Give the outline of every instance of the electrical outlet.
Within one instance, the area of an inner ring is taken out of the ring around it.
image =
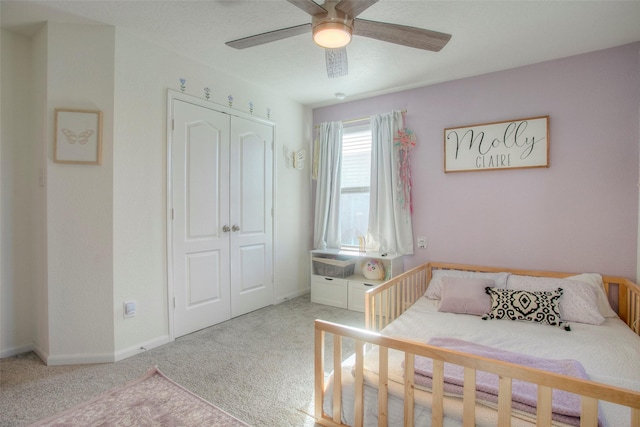
[[[124,318],[128,318],[133,317],[136,315],[136,305],[137,305],[135,301],[127,301],[129,302],[124,302]]]
[[[426,238],[422,236],[418,236],[417,239],[417,247],[421,249],[425,249],[426,247]]]

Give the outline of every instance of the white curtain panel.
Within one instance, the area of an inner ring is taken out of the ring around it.
[[[318,147],[316,196],[315,203],[314,228],[314,249],[340,248],[341,244],[340,216],[339,211],[341,188],[340,182],[341,170],[342,142],[342,122],[325,122],[319,125],[319,135],[317,141]]]
[[[371,117],[372,131],[372,147],[369,226],[367,240],[367,250],[398,254],[413,254],[413,236],[410,204],[405,203],[401,193],[402,186],[398,172],[399,166],[399,148],[394,146],[394,140],[402,126],[402,115],[400,110],[385,114]]]

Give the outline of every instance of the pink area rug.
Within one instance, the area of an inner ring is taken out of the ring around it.
[[[180,426],[189,427],[193,426],[224,427],[248,427],[248,425],[220,409],[174,382],[154,367],[142,377],[121,387],[113,389],[87,402],[78,405],[44,420],[34,423],[29,427],[40,426]]]

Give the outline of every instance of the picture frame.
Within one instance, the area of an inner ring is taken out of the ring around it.
[[[73,164],[100,165],[102,160],[102,112],[97,110],[70,109],[59,108],[55,110],[55,121],[53,159],[55,163]]]
[[[444,173],[455,172],[528,168],[549,168],[549,115],[536,117],[456,127],[444,129]]]

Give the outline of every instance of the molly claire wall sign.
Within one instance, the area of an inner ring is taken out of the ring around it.
[[[549,116],[529,118],[444,129],[445,167],[445,172],[473,171],[486,170],[541,167],[549,167]]]

